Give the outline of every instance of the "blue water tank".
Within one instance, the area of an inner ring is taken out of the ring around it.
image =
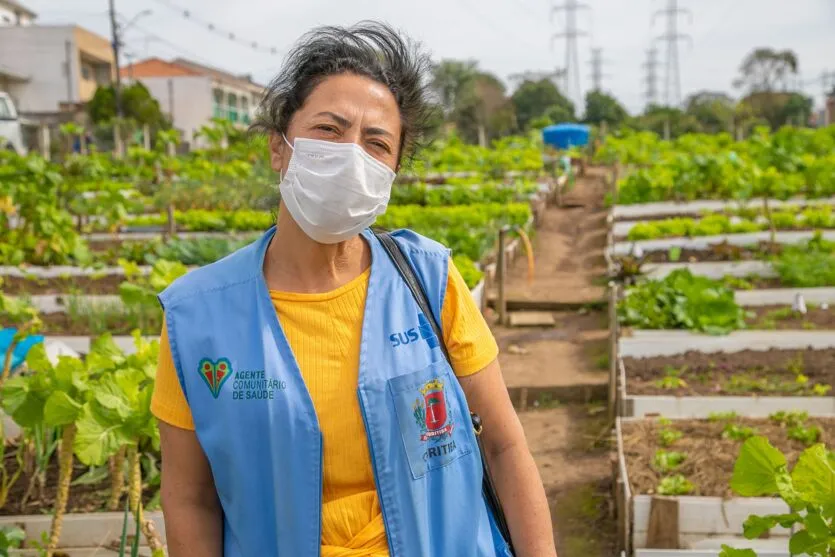
[[[545,144],[560,149],[568,149],[574,146],[586,146],[589,140],[590,128],[585,125],[569,123],[554,125],[543,128],[543,140]]]

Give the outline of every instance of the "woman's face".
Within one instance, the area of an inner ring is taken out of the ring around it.
[[[315,87],[302,106],[292,117],[286,135],[290,145],[299,137],[342,143],[355,143],[361,146],[367,153],[393,170],[397,170],[400,147],[401,123],[399,111],[395,98],[387,87],[369,78],[352,74],[342,74],[328,77]],[[286,172],[292,152],[279,133],[273,133],[270,139],[271,165],[276,172]]]

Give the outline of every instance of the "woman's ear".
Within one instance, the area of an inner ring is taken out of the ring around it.
[[[280,133],[273,131],[271,131],[269,139],[270,161],[272,169],[279,174],[283,173],[285,166],[285,158],[284,156],[287,148]]]

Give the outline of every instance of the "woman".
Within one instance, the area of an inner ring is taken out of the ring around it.
[[[263,101],[260,128],[268,132],[272,168],[283,176],[277,226],[251,245],[218,262],[187,274],[159,296],[165,312],[159,368],[152,408],[159,419],[163,458],[162,498],[171,557],[244,556],[248,557],[473,556],[506,555],[506,547],[482,498],[480,458],[468,411],[480,413],[484,424],[483,441],[518,556],[555,556],[547,500],[497,364],[497,345],[444,247],[407,230],[393,234],[421,281],[442,328],[452,367],[445,360],[439,341],[379,241],[367,228],[385,210],[396,171],[424,135],[428,112],[424,88],[428,58],[386,26],[367,22],[352,28],[319,28],[298,43]]]

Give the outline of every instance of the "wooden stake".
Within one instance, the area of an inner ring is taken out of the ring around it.
[[[673,497],[652,496],[647,537],[647,549],[679,549],[679,506],[678,499]]]
[[[609,302],[608,306],[609,332],[609,375],[608,398],[608,417],[612,423],[617,415],[617,384],[618,368],[617,364],[618,354],[618,325],[617,314],[618,286],[613,280],[609,284]]]
[[[143,124],[143,145],[145,150],[151,150],[151,137],[150,128],[149,124]]]
[[[497,274],[497,304],[499,315],[499,322],[503,325],[507,325],[507,310],[505,292],[506,270],[505,239],[508,229],[502,226],[499,231],[496,276]]]

